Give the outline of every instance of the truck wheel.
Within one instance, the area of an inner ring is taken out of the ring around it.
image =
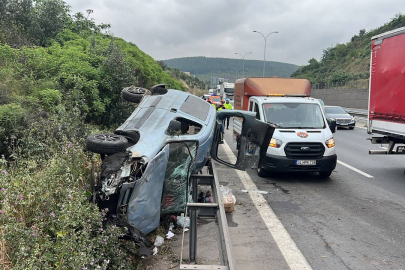
[[[327,171],[329,172],[319,172],[320,177],[322,178],[326,178],[330,177],[330,176],[332,173],[332,171]]]
[[[145,93],[146,89],[138,87],[127,87],[122,90],[122,96],[124,100],[129,102],[138,103],[140,102],[142,98]]]
[[[104,134],[93,134],[88,136],[86,140],[86,144],[87,150],[95,153],[104,154],[112,154],[125,151],[128,146],[129,146],[128,141],[126,138],[120,135],[102,133]]]
[[[262,177],[266,177],[268,172],[268,171],[263,168],[260,166],[257,168],[257,172],[258,176]]]

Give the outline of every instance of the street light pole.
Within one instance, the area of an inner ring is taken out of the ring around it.
[[[251,52],[247,53],[244,55],[243,55],[239,53],[234,53],[240,55],[242,57],[243,61],[242,64],[243,62],[243,77],[242,75],[243,79],[245,77],[244,72],[244,62],[246,55],[250,54],[252,53]]]
[[[263,68],[263,78],[265,75],[265,65],[266,47],[267,38],[270,34],[277,33],[279,32],[277,31],[271,32],[266,36],[260,32],[258,31],[253,31],[253,32],[261,34],[263,37],[265,42],[264,49],[264,53]]]

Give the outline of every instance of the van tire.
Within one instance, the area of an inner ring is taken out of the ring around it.
[[[95,134],[89,135],[86,139],[86,147],[89,151],[100,154],[106,154],[108,155],[116,153],[125,151],[129,145],[128,140],[124,137],[120,135],[114,134],[103,133],[99,134]]]
[[[329,175],[331,175],[333,171],[328,171],[326,172],[319,172],[320,177],[323,178],[327,178],[331,176]]]
[[[142,99],[146,91],[146,89],[138,87],[127,87],[122,90],[122,97],[125,101],[135,103],[139,103]]]
[[[268,171],[263,168],[264,167],[258,166],[257,171],[257,175],[261,177],[266,177],[268,175]]]

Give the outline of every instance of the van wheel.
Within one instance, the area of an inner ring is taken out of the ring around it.
[[[258,176],[262,177],[266,177],[268,172],[268,171],[263,168],[260,166],[258,166],[257,171]]]
[[[134,103],[139,103],[141,100],[146,91],[146,89],[138,87],[134,87],[133,86],[125,88],[122,91],[122,98],[126,101]]]
[[[328,171],[330,172],[319,172],[320,177],[322,178],[326,178],[330,177],[330,176],[332,173],[332,171]]]
[[[129,144],[127,139],[123,136],[114,134],[103,133],[101,134],[93,134],[88,136],[86,140],[86,146],[89,151],[100,154],[107,154],[107,155],[125,151]]]

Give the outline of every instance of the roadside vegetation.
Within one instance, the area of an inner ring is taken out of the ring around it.
[[[208,88],[210,85],[209,81],[205,81],[200,79],[196,76],[194,75],[190,75],[184,72],[183,72],[176,68],[171,68],[165,65],[164,61],[157,61],[157,63],[161,66],[163,70],[168,72],[172,77],[182,82],[186,88],[187,91],[197,96],[201,96],[204,94],[208,93]]]
[[[405,15],[401,14],[397,14],[391,21],[376,29],[367,32],[365,29],[360,30],[358,35],[353,36],[350,41],[345,44],[337,44],[336,46],[325,49],[320,60],[313,58],[308,61],[309,64],[300,68],[291,75],[291,77],[308,79],[313,84],[318,84],[318,87],[341,87],[348,84],[353,88],[364,88],[368,86],[370,56],[371,50],[371,37],[397,28],[405,26]]]
[[[90,191],[90,178],[100,162],[98,157],[84,150],[84,141],[87,135],[94,132],[112,130],[124,121],[135,108],[121,100],[121,89],[127,86],[134,85],[148,88],[159,83],[167,83],[173,88],[185,90],[183,84],[175,79],[148,55],[138,49],[136,45],[115,37],[108,33],[109,25],[97,25],[89,16],[93,11],[71,15],[69,7],[62,0],[0,0],[0,269],[137,269],[136,247],[133,242],[120,240],[124,232],[115,226],[104,227],[103,222],[107,209],[101,210],[89,203]]]

